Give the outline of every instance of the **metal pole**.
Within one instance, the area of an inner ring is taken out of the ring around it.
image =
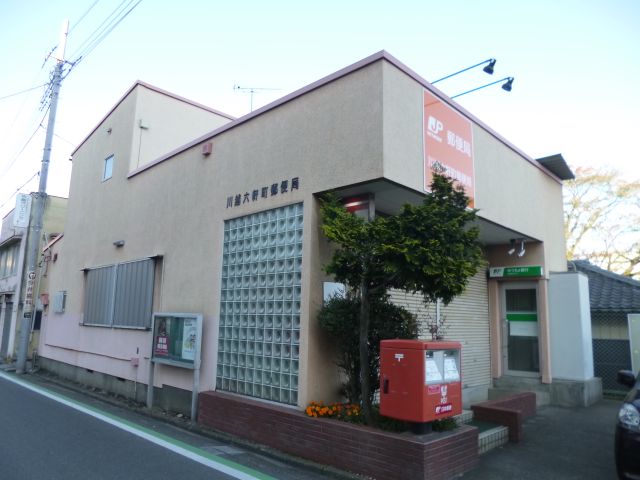
[[[24,374],[32,323],[34,314],[34,287],[40,247],[40,238],[46,200],[46,190],[48,171],[51,153],[51,148],[54,131],[57,107],[64,63],[64,53],[66,46],[66,39],[68,31],[68,21],[64,21],[59,50],[59,57],[53,73],[52,84],[51,100],[40,174],[39,189],[35,197],[33,221],[30,226],[27,260],[27,278],[23,312],[23,316],[20,320],[20,335],[17,356],[16,373]]]

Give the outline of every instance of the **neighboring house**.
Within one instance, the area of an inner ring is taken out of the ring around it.
[[[30,195],[18,194],[16,208],[3,217],[0,238],[0,361],[10,361],[16,357],[24,302],[26,293],[27,259],[29,250],[33,245],[29,226],[33,221],[33,203]],[[48,242],[63,230],[67,199],[53,196],[46,197],[43,220],[42,237],[39,241],[39,247],[44,245],[43,237]],[[28,354],[30,358],[38,344],[42,313],[47,301],[39,297],[38,292],[47,290],[47,279],[41,268],[35,280],[35,285],[32,296],[35,307],[31,324],[32,334],[30,340]]]
[[[560,155],[533,160],[386,52],[380,52],[234,121],[219,116],[220,124],[203,133],[200,122],[183,120],[180,113],[194,104],[141,83],[127,93],[74,152],[68,213],[63,239],[52,247],[51,297],[66,298],[65,308],[49,311],[40,344],[42,367],[143,400],[151,369],[150,357],[175,346],[175,335],[163,332],[156,343],[150,330],[152,312],[202,314],[203,320],[200,390],[218,390],[304,408],[312,400],[336,400],[340,376],[333,361],[335,352],[315,318],[323,300],[323,283],[333,280],[322,271],[333,251],[321,232],[318,195],[329,190],[352,200],[359,215],[396,214],[404,203],[423,201],[433,165],[439,163],[464,186],[479,211],[477,223],[488,267],[472,278],[467,290],[444,310],[448,338],[461,340],[464,404],[484,400],[499,379],[516,388],[563,386],[552,374],[551,359],[555,354],[550,341],[550,299],[551,273],[567,270],[563,230],[562,181],[573,176]],[[189,412],[193,372],[163,364],[155,368],[155,397],[163,406]],[[418,314],[424,335],[428,312],[419,296],[392,291],[392,298]],[[168,144],[174,125],[193,129],[181,146]],[[593,376],[586,368],[586,375],[562,380],[590,382]],[[161,138],[164,148],[144,150]],[[172,116],[156,106],[172,104]]]
[[[640,317],[640,281],[602,269],[586,260],[574,260],[569,263],[569,268],[587,274],[589,281],[590,309],[591,315],[593,342],[594,366],[595,375],[602,378],[603,390],[619,390],[623,388],[616,382],[616,374],[619,369],[632,369],[632,350],[630,344],[630,326],[635,325],[636,342],[640,341],[640,322],[631,323],[630,315]],[[635,344],[635,350],[640,349],[640,344]],[[640,360],[639,355],[636,361]]]

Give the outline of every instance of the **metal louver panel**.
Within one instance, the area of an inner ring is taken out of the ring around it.
[[[91,325],[103,325],[107,326],[111,325],[111,321],[113,308],[113,295],[115,284],[115,266],[108,266],[89,270],[87,271],[85,299],[84,319],[83,323]]]
[[[154,261],[150,259],[121,264],[117,265],[117,279],[115,293],[115,305],[113,319],[113,325],[137,328],[149,328],[151,319],[153,295],[154,275]]]

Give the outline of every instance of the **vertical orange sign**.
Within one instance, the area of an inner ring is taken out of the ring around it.
[[[473,152],[473,138],[471,122],[442,101],[430,92],[425,89],[423,99],[424,104],[423,117],[424,161],[424,188],[427,192],[431,183],[434,169],[439,170],[462,186],[470,200],[469,206],[473,208],[474,204],[475,188]]]

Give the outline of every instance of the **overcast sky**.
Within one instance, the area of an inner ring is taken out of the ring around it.
[[[525,2],[484,0],[354,1],[293,2],[273,0],[236,2],[144,0],[73,69],[62,84],[47,193],[67,197],[71,163],[68,155],[137,79],[236,116],[249,113],[251,97],[245,90],[234,90],[234,85],[256,89],[252,101],[255,109],[382,49],[430,81],[492,57],[498,60],[492,78],[478,68],[437,85],[451,96],[509,75],[516,78],[510,94],[497,85],[460,97],[458,103],[534,158],[562,153],[571,166],[611,167],[623,172],[627,179],[640,179],[640,156],[637,144],[640,133],[640,2],[633,0],[545,0]],[[14,206],[13,194],[20,186],[23,192],[36,191],[45,131],[39,127],[45,112],[38,110],[44,88],[2,99],[6,96],[47,82],[54,61],[43,63],[46,55],[57,43],[64,18],[72,23],[65,57],[72,62],[86,46],[85,42],[121,4],[124,8],[130,0],[0,0],[0,197],[0,217]]]

